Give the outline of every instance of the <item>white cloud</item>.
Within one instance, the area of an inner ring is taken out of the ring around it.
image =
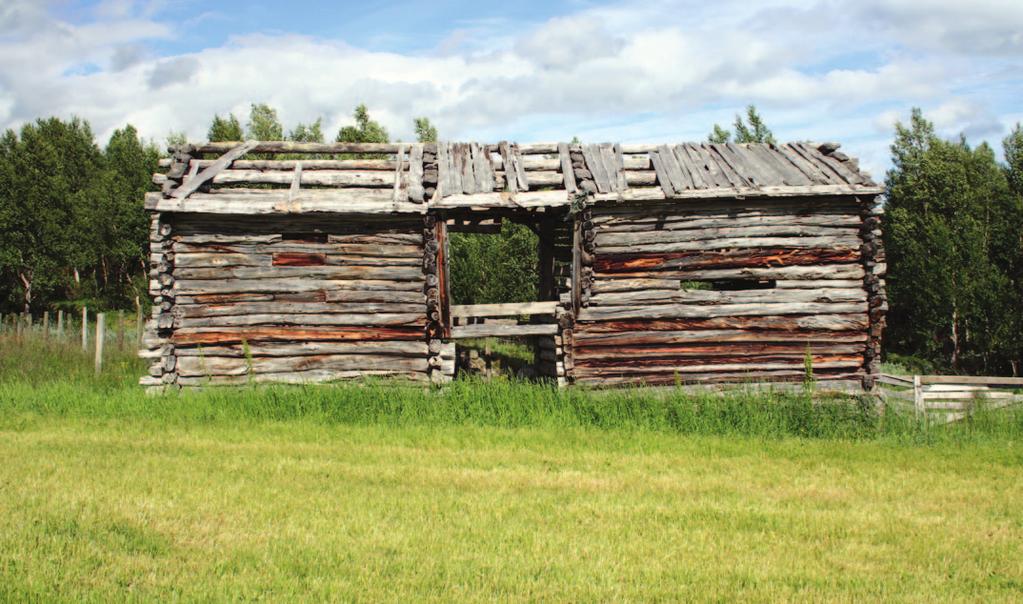
[[[1019,95],[1019,56],[1023,3],[982,0],[968,5],[950,0],[867,0],[860,2],[769,0],[760,3],[647,0],[584,9],[530,28],[466,20],[431,53],[373,52],[343,42],[293,34],[236,36],[224,45],[158,58],[146,44],[175,35],[177,26],[156,20],[158,4],[111,0],[100,5],[93,22],[74,24],[55,18],[36,2],[9,0],[0,7],[0,125],[12,126],[46,114],[87,117],[101,138],[128,121],[153,138],[180,129],[196,140],[202,138],[213,114],[233,111],[244,120],[250,102],[267,102],[277,107],[286,126],[322,116],[328,133],[349,122],[351,109],[361,101],[398,137],[411,138],[411,117],[429,115],[448,138],[568,138],[574,134],[607,140],[673,140],[703,137],[715,120],[726,123],[749,102],[756,103],[782,138],[847,139],[850,152],[863,154],[868,168],[882,168],[893,121],[914,105],[923,105],[942,129],[989,137],[1002,130],[1005,112],[981,97],[985,90],[1000,90],[1000,99]],[[84,65],[102,66],[99,72],[80,69]]]

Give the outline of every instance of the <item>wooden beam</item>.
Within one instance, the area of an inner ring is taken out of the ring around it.
[[[178,199],[183,199],[198,190],[202,185],[211,180],[220,172],[224,170],[235,160],[256,148],[259,143],[255,141],[249,141],[234,147],[215,160],[213,164],[185,182],[171,193],[171,197]]]

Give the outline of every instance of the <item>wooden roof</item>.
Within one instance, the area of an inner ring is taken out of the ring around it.
[[[540,208],[564,206],[581,199],[591,203],[722,198],[773,197],[880,194],[882,189],[833,143],[741,144],[688,143],[668,145],[647,145],[543,143],[539,144],[411,143],[388,144],[252,142],[216,143],[173,149],[174,157],[161,163],[168,172],[153,176],[164,192],[147,195],[147,209],[163,212],[199,212],[241,214],[348,213],[424,213],[427,209],[482,208]]]

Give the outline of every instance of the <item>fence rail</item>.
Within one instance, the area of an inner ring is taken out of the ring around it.
[[[900,376],[882,374],[879,380],[882,396],[888,401],[898,404],[911,405],[917,415],[927,419],[949,423],[966,419],[979,405],[991,409],[1003,408],[1016,403],[1023,403],[1023,378],[984,376],[948,376],[926,375]]]
[[[452,338],[505,337],[552,335],[558,334],[558,326],[555,322],[559,303],[555,301],[541,302],[468,305],[451,306],[451,316],[453,321]],[[518,323],[517,317],[528,316],[535,321],[529,323]]]

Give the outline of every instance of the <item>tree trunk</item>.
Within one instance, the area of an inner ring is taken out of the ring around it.
[[[33,275],[32,271],[28,271],[26,276],[26,271],[20,271],[18,274],[24,288],[24,312],[29,314],[32,300],[32,283]]]

